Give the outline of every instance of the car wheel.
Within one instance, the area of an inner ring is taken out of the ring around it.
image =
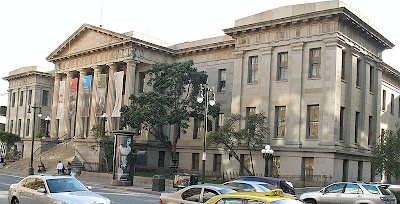
[[[310,204],[317,204],[315,200],[313,199],[305,199],[305,201],[304,199],[305,203]]]
[[[11,202],[11,204],[19,204],[19,200],[15,197],[14,197]]]

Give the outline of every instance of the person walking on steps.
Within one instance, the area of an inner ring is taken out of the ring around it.
[[[64,168],[62,163],[61,162],[60,160],[59,163],[57,165],[57,173],[59,174],[63,174],[63,170]]]

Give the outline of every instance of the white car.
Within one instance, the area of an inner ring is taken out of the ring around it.
[[[279,189],[272,185],[264,182],[253,181],[233,180],[234,181],[229,181],[224,183],[223,185],[233,186],[234,187],[240,192],[263,192],[267,193],[273,190]],[[285,193],[283,194],[295,197],[297,196],[287,193]]]
[[[184,204],[188,203],[192,204],[197,203],[204,203],[211,198],[217,195],[237,192],[234,187],[215,184],[216,185],[195,185],[189,186],[178,191],[173,193],[162,193],[160,197],[159,203],[162,204]]]
[[[107,198],[90,191],[90,187],[87,187],[75,178],[68,176],[33,175],[25,178],[18,183],[10,185],[8,199],[9,203],[14,204],[24,203],[35,204],[47,204],[45,203],[54,204],[90,204],[94,203],[99,204],[109,204],[112,202]]]

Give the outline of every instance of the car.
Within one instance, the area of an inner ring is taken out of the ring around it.
[[[172,193],[162,193],[160,197],[159,202],[161,204],[176,204],[193,203],[203,203],[210,199],[211,197],[222,194],[237,192],[234,187],[222,185],[220,184],[207,185],[203,184],[204,185],[194,185],[186,187],[176,192]]]
[[[392,194],[387,185],[378,184],[374,184],[359,182],[338,182],[327,186],[318,191],[314,192],[309,192],[301,194],[300,199],[310,204],[320,204],[327,203],[332,204],[339,203],[346,204],[350,203],[357,204],[361,203],[378,204],[396,204],[397,202],[396,197]]]
[[[277,178],[266,177],[250,176],[243,176],[235,179],[235,180],[250,181],[255,181],[267,183],[272,185],[275,186],[275,187],[283,190],[283,192],[293,195],[295,195],[295,189],[291,181],[286,180]]]
[[[296,199],[291,196],[285,195],[281,189],[272,190],[268,193],[258,192],[243,192],[224,194],[213,197],[204,204],[304,204],[304,202]]]
[[[272,185],[264,182],[253,181],[249,181],[233,180],[234,181],[229,181],[222,184],[232,186],[238,189],[239,192],[263,192],[267,193],[273,190],[279,189]],[[293,197],[297,197],[295,195],[287,194],[289,193],[285,193],[283,194],[289,195]]]
[[[78,180],[76,178],[69,176],[36,175],[32,175],[23,179],[18,183],[9,186],[8,202],[12,204],[25,203],[33,204],[60,203],[76,204],[95,203],[109,204],[112,202],[107,198],[90,191],[91,188],[84,185]]]

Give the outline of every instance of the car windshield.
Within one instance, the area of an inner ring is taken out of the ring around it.
[[[74,178],[59,178],[55,179],[48,179],[47,182],[48,187],[51,193],[71,192],[80,191],[88,191],[88,189],[81,183],[76,179]]]
[[[271,204],[303,204],[305,203],[299,200],[293,199],[279,199],[281,200],[277,200],[270,203]]]

